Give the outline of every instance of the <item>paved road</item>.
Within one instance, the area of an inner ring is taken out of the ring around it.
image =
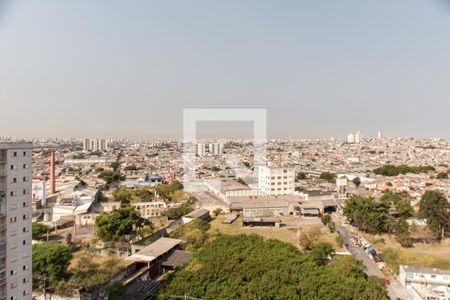
[[[351,234],[350,230],[345,227],[341,225],[341,217],[333,216],[336,226],[337,231],[342,238],[345,244],[348,244],[348,251],[353,255],[355,259],[360,260],[363,262],[367,269],[366,274],[370,276],[375,276],[381,278],[385,278],[384,274],[380,271],[376,264],[369,259],[367,253],[361,248],[353,244],[351,240]],[[390,298],[394,300],[398,299],[407,300],[411,300],[411,298],[404,287],[400,283],[396,278],[389,278],[391,284],[387,286],[387,290]]]

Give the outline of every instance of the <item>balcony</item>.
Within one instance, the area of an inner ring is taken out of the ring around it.
[[[0,177],[6,177],[7,176],[7,172],[5,171],[0,171]]]
[[[6,163],[6,156],[0,156],[0,163]]]

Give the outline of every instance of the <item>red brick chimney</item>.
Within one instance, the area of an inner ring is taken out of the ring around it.
[[[50,161],[50,193],[48,194],[52,195],[56,193],[56,185],[55,180],[56,182],[55,173],[55,152],[53,151],[51,152]]]

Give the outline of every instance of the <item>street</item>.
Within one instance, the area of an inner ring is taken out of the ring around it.
[[[333,219],[336,224],[336,232],[342,237],[344,244],[348,245],[347,250],[352,254],[354,258],[363,262],[366,267],[366,274],[370,276],[375,276],[381,278],[385,278],[384,274],[381,271],[376,265],[375,263],[370,260],[366,252],[361,248],[353,244],[351,240],[351,233],[349,229],[342,225],[342,218],[336,215],[333,215]],[[388,279],[390,280],[390,285],[387,286],[387,290],[390,298],[394,300],[400,299],[405,300],[410,300],[411,298],[404,287],[400,283],[396,278],[392,277]]]

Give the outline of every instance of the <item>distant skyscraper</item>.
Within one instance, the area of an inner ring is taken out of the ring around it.
[[[0,143],[0,246],[0,291],[1,299],[31,299],[32,294],[32,210],[31,206],[32,200],[32,171],[31,167],[32,163],[32,144],[23,142],[15,143]]]
[[[208,146],[209,153],[212,155],[222,155],[223,153],[223,143],[210,143]]]
[[[382,133],[380,130],[378,133],[378,139],[382,139]]]
[[[360,131],[358,131],[354,133],[349,133],[347,136],[347,143],[352,144],[357,143],[358,145],[361,141],[361,135]]]
[[[198,143],[197,148],[197,154],[200,158],[201,157],[205,156],[206,151],[205,144],[203,143]]]
[[[360,131],[357,131],[355,134],[355,143],[359,144],[361,141],[361,135]]]
[[[108,150],[108,141],[105,139],[94,139],[87,138],[83,139],[83,151],[104,151]]]

